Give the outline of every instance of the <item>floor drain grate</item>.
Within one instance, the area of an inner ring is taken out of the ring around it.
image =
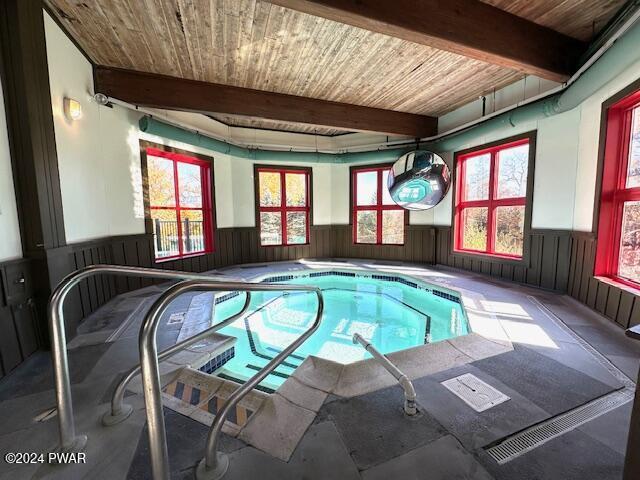
[[[482,412],[510,399],[511,398],[481,380],[473,374],[469,373],[441,382],[442,385],[456,395],[477,412]]]
[[[501,465],[506,463],[569,431],[574,429],[624,404],[633,398],[632,393],[625,389],[612,393],[531,427],[501,441],[497,444],[486,449],[487,454]]]

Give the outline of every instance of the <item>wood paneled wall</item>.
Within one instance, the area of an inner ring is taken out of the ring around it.
[[[99,263],[159,268],[197,272],[201,272],[236,264],[295,260],[301,258],[328,257],[332,256],[335,244],[332,227],[328,226],[312,226],[310,233],[310,244],[296,247],[259,247],[258,229],[254,227],[217,229],[215,233],[215,253],[156,263],[154,259],[153,235],[147,234],[111,237],[72,245],[72,261],[76,269]],[[103,276],[96,276],[83,281],[78,288],[81,318],[85,317],[119,294],[151,285],[152,281],[147,279]]]
[[[149,267],[200,272],[237,264],[284,261],[305,258],[325,258],[336,257],[407,261],[434,264],[435,256],[435,228],[431,226],[408,226],[405,246],[370,246],[353,244],[351,225],[323,225],[310,227],[310,245],[283,247],[260,247],[258,229],[254,227],[217,229],[215,233],[215,252],[188,258],[156,263],[154,259],[153,236],[148,234],[112,237],[72,245],[72,261],[76,269],[99,263]],[[95,311],[118,294],[153,284],[150,280],[135,278],[96,276],[83,281],[78,288],[79,318],[68,320],[72,329],[83,318]]]
[[[351,225],[333,225],[333,232],[335,239],[335,250],[331,256],[345,258],[355,258],[404,261],[433,264],[435,260],[435,227],[427,225],[406,225],[406,233],[405,244],[401,246],[389,245],[384,246],[353,244],[353,234]]]
[[[407,225],[405,246],[395,246],[355,245],[352,240],[352,227],[348,225],[325,225],[312,227],[309,245],[294,247],[260,247],[258,233],[256,227],[217,229],[216,234],[215,253],[177,260],[155,263],[153,256],[153,236],[148,234],[108,238],[72,246],[73,262],[76,268],[98,263],[108,263],[201,272],[236,264],[282,261],[303,258],[359,258],[376,260],[403,261],[430,264],[437,263],[498,277],[508,280],[554,290],[566,291],[569,275],[569,255],[572,240],[570,231],[535,230],[530,233],[530,255],[526,266],[479,257],[472,258],[451,254],[450,247],[451,228],[425,225]],[[96,277],[83,282],[78,289],[82,315],[86,316],[118,294],[152,284],[149,280],[120,277],[116,278]]]
[[[566,291],[568,280],[570,263],[569,254],[571,250],[571,232],[563,230],[531,230],[526,241],[529,245],[529,254],[527,259],[523,262],[504,260],[481,256],[463,255],[452,253],[452,227],[437,227],[436,256],[436,263],[497,277],[507,280],[552,290],[561,291]]]
[[[39,330],[31,271],[31,261],[21,259],[0,263],[0,378],[7,374],[38,349],[41,344],[42,334]]]
[[[592,233],[572,232],[571,258],[567,293],[574,298],[601,313],[624,328],[635,325],[640,324],[640,298],[629,290],[599,279],[593,276],[596,250],[596,236]]]
[[[107,263],[201,272],[236,264],[282,261],[303,258],[358,258],[445,265],[536,287],[567,293],[613,320],[623,327],[640,323],[640,302],[634,294],[593,277],[593,266],[595,251],[595,236],[591,234],[559,230],[533,229],[527,238],[529,254],[524,262],[518,262],[451,253],[451,227],[408,224],[405,246],[353,245],[351,225],[326,225],[312,227],[309,245],[294,247],[260,247],[258,233],[256,227],[217,229],[216,234],[215,253],[172,261],[155,263],[153,256],[153,236],[148,234],[114,237],[72,245],[72,263],[78,268],[97,263]],[[133,278],[94,277],[79,285],[78,299],[81,315],[78,322],[118,294],[150,285],[152,281]]]

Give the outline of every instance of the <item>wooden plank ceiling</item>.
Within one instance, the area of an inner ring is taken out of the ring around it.
[[[266,119],[260,119],[238,115],[219,114],[215,114],[209,116],[220,122],[230,126],[235,126],[259,129],[303,133],[308,133],[326,136],[335,136],[350,132],[348,130],[337,128],[326,127],[290,122],[284,122]]]
[[[50,9],[95,64],[150,72],[184,78],[430,116],[442,115],[482,95],[518,80],[523,74],[510,69],[277,6],[262,0],[75,0],[45,0]],[[487,3],[580,40],[589,41],[623,5],[625,0],[482,0]],[[327,134],[339,133],[340,129],[322,128],[225,115],[217,117],[226,123],[296,131],[314,131]]]
[[[112,67],[96,66],[94,70],[94,82],[96,91],[131,104],[210,115],[213,111],[260,118],[275,119],[292,122],[370,132],[384,132],[395,135],[405,135],[420,138],[437,133],[437,119],[433,117],[299,96],[200,81]]]

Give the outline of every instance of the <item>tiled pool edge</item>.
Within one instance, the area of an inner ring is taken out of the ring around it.
[[[460,307],[462,322],[466,331],[471,332],[472,330],[459,292],[446,287],[441,287],[408,275],[391,272],[360,268],[350,269],[342,266],[327,268],[297,268],[293,271],[279,272],[267,272],[263,270],[247,276],[243,280],[255,283],[272,283],[293,282],[297,279],[305,279],[330,276],[368,279],[390,283],[396,282],[410,288],[418,290],[455,304]],[[426,318],[426,329],[423,344],[431,344],[431,315],[424,312],[398,298],[381,293],[393,301],[401,303],[406,307],[410,308]],[[222,292],[214,296],[213,307],[236,298],[242,294],[238,292]],[[251,329],[247,317],[244,321],[251,350],[253,354],[269,360],[273,358],[257,352]],[[226,371],[218,374],[223,378],[242,384],[246,380]],[[273,388],[261,386],[261,390],[267,392],[274,392]],[[205,373],[214,374],[214,370],[208,369]],[[296,261],[296,267],[306,266]],[[295,369],[298,365],[287,365]],[[282,378],[286,378],[290,375],[282,376]],[[324,291],[335,290],[330,288]],[[223,366],[225,362],[218,365]],[[266,305],[262,305],[259,309]]]
[[[311,271],[310,273],[300,273],[292,274],[261,277],[257,277],[261,283],[276,283],[294,280],[297,278],[311,278],[323,276],[341,276],[357,278],[365,278],[390,282],[395,282],[403,284],[412,288],[422,290],[455,303],[461,304],[461,298],[457,296],[457,292],[453,293],[446,292],[438,289],[424,281],[416,279],[409,280],[407,275],[377,273],[369,270],[364,270],[352,271],[348,269],[340,268],[334,269],[322,269],[322,271]],[[305,270],[300,271],[305,272]]]
[[[268,404],[251,415],[246,424],[235,433],[246,442],[271,455],[286,461],[295,449],[317,413],[291,400],[292,397],[303,397],[311,391],[325,395],[332,394],[342,397],[354,397],[392,386],[398,382],[372,358],[346,365],[310,355],[277,390],[269,395]],[[416,379],[491,356],[507,352],[513,349],[511,341],[487,337],[474,332],[473,322],[491,323],[500,326],[497,317],[490,315],[476,319],[473,313],[469,314],[464,299],[472,303],[484,297],[477,292],[453,289],[432,281],[428,282],[405,274],[361,268],[350,269],[340,265],[339,267],[318,269],[307,267],[280,274],[259,272],[245,279],[255,282],[275,282],[290,281],[300,276],[313,277],[325,275],[361,276],[378,280],[396,281],[414,288],[422,288],[440,297],[461,305],[470,331],[467,335],[410,348],[388,354],[389,359],[393,362],[412,379]],[[302,434],[288,438],[286,448],[282,444],[266,441],[262,426],[268,425],[271,433],[282,430],[281,435],[287,435],[275,411],[289,418],[288,422],[296,422],[296,431]],[[234,292],[217,296],[213,304],[218,304],[240,295]]]
[[[276,279],[289,280],[300,274],[306,274],[316,276],[328,275],[332,272],[341,272],[347,274],[360,274],[365,277],[375,275],[396,277],[401,280],[420,285],[431,286],[428,291],[437,290],[436,296],[458,303],[462,308],[467,326],[470,333],[477,333],[492,341],[506,344],[510,344],[509,339],[494,314],[490,312],[485,312],[481,315],[475,313],[476,302],[484,300],[484,296],[480,293],[468,290],[459,285],[451,286],[436,275],[427,279],[419,278],[419,275],[430,274],[443,274],[443,270],[429,266],[415,265],[408,267],[418,271],[417,275],[404,272],[398,272],[397,269],[406,269],[407,265],[399,264],[395,266],[387,264],[381,265],[374,265],[361,260],[355,259],[348,262],[342,262],[311,260],[304,262],[294,262],[284,261],[271,263],[275,266],[289,268],[275,272],[265,272],[263,267],[257,268],[252,273],[250,266],[234,266],[224,270],[231,271],[242,269],[236,272],[244,281],[257,282]]]
[[[363,265],[355,261],[346,265],[342,263],[326,262],[316,265],[312,262],[306,263],[297,262],[293,263],[276,261],[273,265],[293,267],[283,271],[270,272],[260,268],[253,272],[246,272],[251,269],[243,267],[243,280],[258,283],[270,282],[275,283],[294,280],[298,277],[303,278],[326,276],[330,275],[368,278],[378,280],[398,282],[413,288],[421,289],[438,297],[460,305],[469,334],[475,333],[496,345],[496,354],[502,353],[502,348],[512,349],[511,343],[496,316],[489,312],[476,313],[476,304],[484,299],[483,295],[474,291],[470,291],[458,286],[453,288],[449,285],[443,284],[435,277],[427,280],[402,272],[396,272],[393,265],[384,264],[384,269],[378,269],[379,266]],[[230,292],[216,296],[215,305],[239,296],[239,292]],[[435,273],[439,270],[420,266],[419,271],[423,273]],[[231,377],[227,379],[241,383],[240,380]],[[404,265],[397,265],[395,268],[402,269]],[[400,352],[394,352],[388,355],[394,355]]]
[[[278,403],[278,415],[275,415],[273,409],[263,408],[254,414],[245,427],[241,429],[238,436],[244,441],[275,457],[287,461],[301,440],[303,435],[289,435],[290,428],[297,432],[305,431],[317,415],[317,410],[304,407],[290,399],[295,398],[308,398],[315,395],[334,395],[347,398],[355,397],[396,385],[397,381],[373,358],[363,360],[349,364],[342,364],[311,355],[293,372],[291,377],[275,391],[267,402]],[[423,345],[388,354],[387,357],[411,379],[419,378],[512,350],[512,346],[490,341],[477,334],[472,333],[467,335],[431,344]],[[269,442],[267,437],[271,438],[271,431],[278,431],[287,438],[286,446],[280,442]],[[284,428],[279,419],[283,415],[288,419]],[[287,402],[275,401],[279,398],[284,398]],[[305,410],[305,415],[300,415],[301,408]],[[269,433],[264,432],[267,425]]]

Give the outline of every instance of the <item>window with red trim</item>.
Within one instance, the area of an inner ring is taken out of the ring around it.
[[[266,167],[259,167],[257,171],[258,179],[257,183],[258,211],[258,218],[260,229],[260,240],[262,246],[284,246],[305,244],[309,243],[309,221],[310,203],[309,188],[310,176],[308,170],[296,169],[285,169]]]
[[[352,169],[353,213],[353,239],[355,244],[404,245],[405,216],[407,212],[392,201],[386,186],[390,169],[389,165],[381,167],[367,167],[359,169]]]
[[[598,238],[595,271],[596,275],[609,276],[616,280],[634,287],[640,287],[640,92],[636,92],[611,106],[607,114],[607,120],[601,198],[598,231]]]
[[[176,258],[213,251],[213,223],[211,199],[211,164],[198,158],[153,148],[146,148],[146,165],[148,180],[149,206],[154,236],[155,258],[160,260]]]
[[[529,138],[465,153],[457,157],[455,216],[455,231],[454,250],[461,252],[476,253],[512,258],[521,258],[523,254],[525,213],[527,197],[527,187],[529,167]]]

